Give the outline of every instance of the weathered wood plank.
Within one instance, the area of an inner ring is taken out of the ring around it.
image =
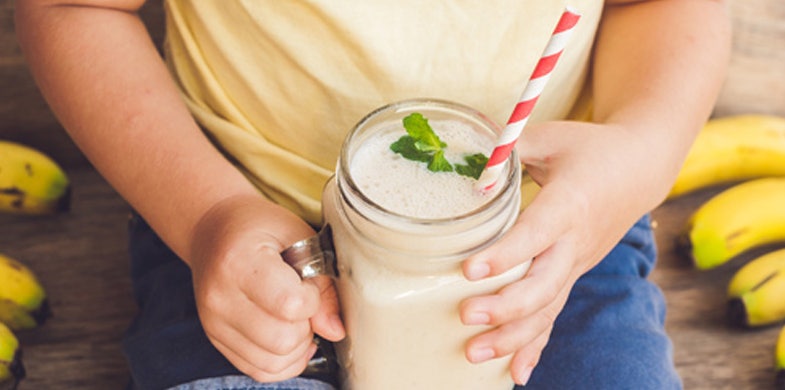
[[[720,116],[744,113],[761,113],[785,116],[785,49],[785,0],[730,0],[729,5],[732,16],[733,38],[733,46],[728,75],[715,110],[716,115]]]
[[[121,353],[121,338],[135,310],[130,293],[125,225],[127,220],[129,208],[89,166],[68,171],[73,186],[72,209],[64,214],[47,217],[32,217],[0,215],[0,251],[29,265],[37,274],[48,292],[54,316],[40,328],[20,333],[28,376],[20,389],[120,389],[127,381],[126,363]]]

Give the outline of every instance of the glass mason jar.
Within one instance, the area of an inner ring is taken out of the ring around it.
[[[336,346],[342,377],[342,388],[360,390],[411,389],[490,389],[509,390],[514,386],[509,373],[509,356],[478,364],[469,363],[465,356],[465,347],[468,339],[490,328],[486,326],[465,326],[459,318],[459,302],[469,297],[492,293],[524,275],[530,263],[523,264],[499,276],[475,282],[466,280],[460,268],[463,260],[499,239],[515,222],[520,208],[520,162],[513,151],[497,185],[499,189],[482,205],[471,211],[443,218],[421,218],[399,214],[381,206],[361,190],[352,175],[353,157],[364,142],[391,129],[390,123],[398,123],[410,113],[420,112],[433,124],[443,120],[459,121],[471,127],[477,134],[493,143],[498,126],[475,110],[451,102],[432,100],[409,100],[385,106],[371,113],[357,124],[345,140],[335,175],[327,182],[322,200],[325,223],[331,229],[336,259],[336,284],[348,336]],[[380,165],[378,175],[385,175],[384,167]],[[441,130],[434,124],[437,135]]]

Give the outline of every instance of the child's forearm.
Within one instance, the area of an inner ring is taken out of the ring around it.
[[[730,28],[726,7],[721,1],[701,0],[661,0],[657,1],[608,1],[596,48],[594,66],[595,118],[599,122],[617,123],[637,132],[648,141],[659,158],[649,164],[660,164],[663,177],[651,179],[667,183],[673,180],[695,135],[710,114],[724,78],[730,50]]]
[[[42,2],[19,0],[17,4],[17,25],[18,35],[32,72],[50,106],[73,139],[94,165],[119,193],[146,218],[173,250],[187,261],[190,236],[195,225],[208,209],[222,200],[236,196],[260,196],[248,182],[209,142],[194,122],[135,11],[140,2],[116,1],[112,8],[93,6],[46,5]]]

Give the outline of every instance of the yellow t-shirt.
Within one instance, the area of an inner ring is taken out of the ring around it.
[[[321,219],[320,202],[322,187],[333,173],[343,139],[352,126],[373,109],[395,101],[424,97],[448,100],[474,107],[502,125],[506,122],[544,48],[566,4],[558,0],[503,0],[423,2],[418,0],[167,0],[166,59],[194,116],[214,142],[266,196],[317,225]],[[566,2],[581,13],[581,18],[532,115],[531,121],[568,117],[586,82],[588,61],[603,3],[599,0],[571,0]]]

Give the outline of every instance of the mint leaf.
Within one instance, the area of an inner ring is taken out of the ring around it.
[[[412,113],[403,119],[403,125],[409,135],[416,141],[415,144],[418,150],[429,152],[437,152],[447,145],[441,141],[430,126],[427,119],[420,113]]]
[[[448,162],[444,156],[444,150],[439,150],[434,154],[432,159],[428,165],[428,169],[434,172],[449,172],[453,171],[452,165]]]
[[[458,164],[454,167],[444,156],[447,144],[442,142],[430,126],[427,119],[421,113],[412,113],[403,119],[403,125],[408,135],[401,137],[390,145],[391,150],[409,160],[427,163],[427,168],[434,172],[450,172],[455,171],[461,175],[478,179],[489,158],[481,153],[464,156],[465,164]]]
[[[420,113],[413,113],[403,118],[403,124],[408,135],[401,137],[389,146],[392,151],[401,155],[405,158],[410,160],[424,162],[428,164],[428,169],[435,172],[446,171],[452,171],[454,167],[445,159],[443,148],[447,146],[438,137],[428,123],[427,119]]]
[[[421,151],[415,146],[416,141],[409,135],[401,137],[389,146],[392,151],[401,155],[405,158],[411,160],[429,163],[433,157],[430,153]]]
[[[488,157],[481,153],[476,153],[476,154],[464,156],[464,160],[466,163],[466,165],[460,164],[455,164],[455,171],[459,174],[465,176],[474,178],[475,180],[479,178],[484,168],[488,161]]]

